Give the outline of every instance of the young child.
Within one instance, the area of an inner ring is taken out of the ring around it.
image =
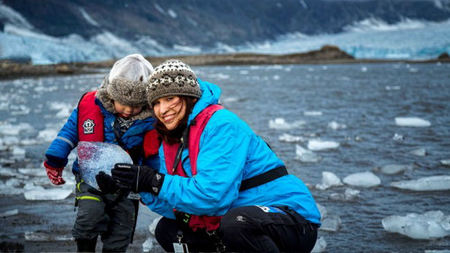
[[[134,164],[140,164],[143,158],[142,141],[146,132],[153,130],[154,119],[146,101],[145,83],[148,77],[153,71],[152,65],[141,54],[131,54],[117,61],[112,68],[97,91],[88,92],[82,96],[77,107],[73,111],[64,125],[45,153],[46,159],[44,166],[51,182],[57,186],[66,183],[62,177],[62,172],[68,161],[67,157],[72,149],[76,147],[79,141],[97,141],[118,144],[129,153],[133,160]],[[101,193],[81,180],[78,171],[78,161],[76,160],[71,168],[77,180],[76,191],[76,202],[78,206],[77,216],[72,232],[77,244],[78,252],[95,252],[97,238],[100,234],[103,244],[103,252],[125,252],[133,236],[137,214],[138,201],[130,199],[123,192],[111,190],[112,193]]]

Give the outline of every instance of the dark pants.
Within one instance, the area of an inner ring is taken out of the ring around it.
[[[118,194],[106,194],[101,196],[88,191],[90,186],[85,183],[78,183],[76,191],[76,195],[78,203],[78,210],[76,220],[72,232],[73,236],[77,242],[78,247],[78,251],[95,251],[95,245],[99,234],[103,243],[103,252],[125,252],[132,239],[132,235],[135,223],[135,203],[130,199],[124,196],[118,198]],[[112,202],[117,202],[113,205],[108,205]]]
[[[249,206],[232,209],[223,216],[218,233],[220,240],[224,243],[226,252],[310,252],[314,247],[317,237],[317,226],[308,222],[299,215],[291,211],[287,212],[278,210],[280,212],[270,212],[266,207]],[[217,240],[210,236],[204,231],[192,232],[194,231],[184,229],[183,232],[182,242],[188,244],[189,251],[194,252],[207,252],[216,251]],[[174,251],[173,247],[173,243],[178,241],[177,234],[180,229],[175,220],[162,218],[156,228],[155,235],[158,242],[165,250],[170,252]]]

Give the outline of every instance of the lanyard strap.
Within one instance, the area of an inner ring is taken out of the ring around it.
[[[189,127],[186,127],[184,131],[183,132],[181,139],[181,142],[177,150],[177,151],[173,165],[172,172],[173,173],[174,173],[176,169],[179,162],[180,162],[183,150],[187,144],[188,142],[189,131]],[[181,166],[182,168],[182,165]]]

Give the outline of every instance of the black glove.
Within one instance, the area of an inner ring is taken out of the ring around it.
[[[111,171],[112,177],[119,187],[121,188],[130,190],[134,192],[149,192],[155,195],[158,195],[163,183],[164,179],[164,174],[158,173],[153,169],[149,167],[145,166],[140,166],[129,164],[117,163]]]
[[[104,172],[102,171],[100,171],[95,177],[100,190],[101,190],[102,193],[114,193],[118,191],[120,189],[119,188],[112,177]]]

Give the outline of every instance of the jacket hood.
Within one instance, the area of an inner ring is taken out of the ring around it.
[[[219,99],[221,94],[221,90],[217,85],[198,79],[199,84],[202,92],[202,95],[195,105],[188,119],[188,126],[194,118],[204,109],[210,105],[217,104],[219,103]]]

